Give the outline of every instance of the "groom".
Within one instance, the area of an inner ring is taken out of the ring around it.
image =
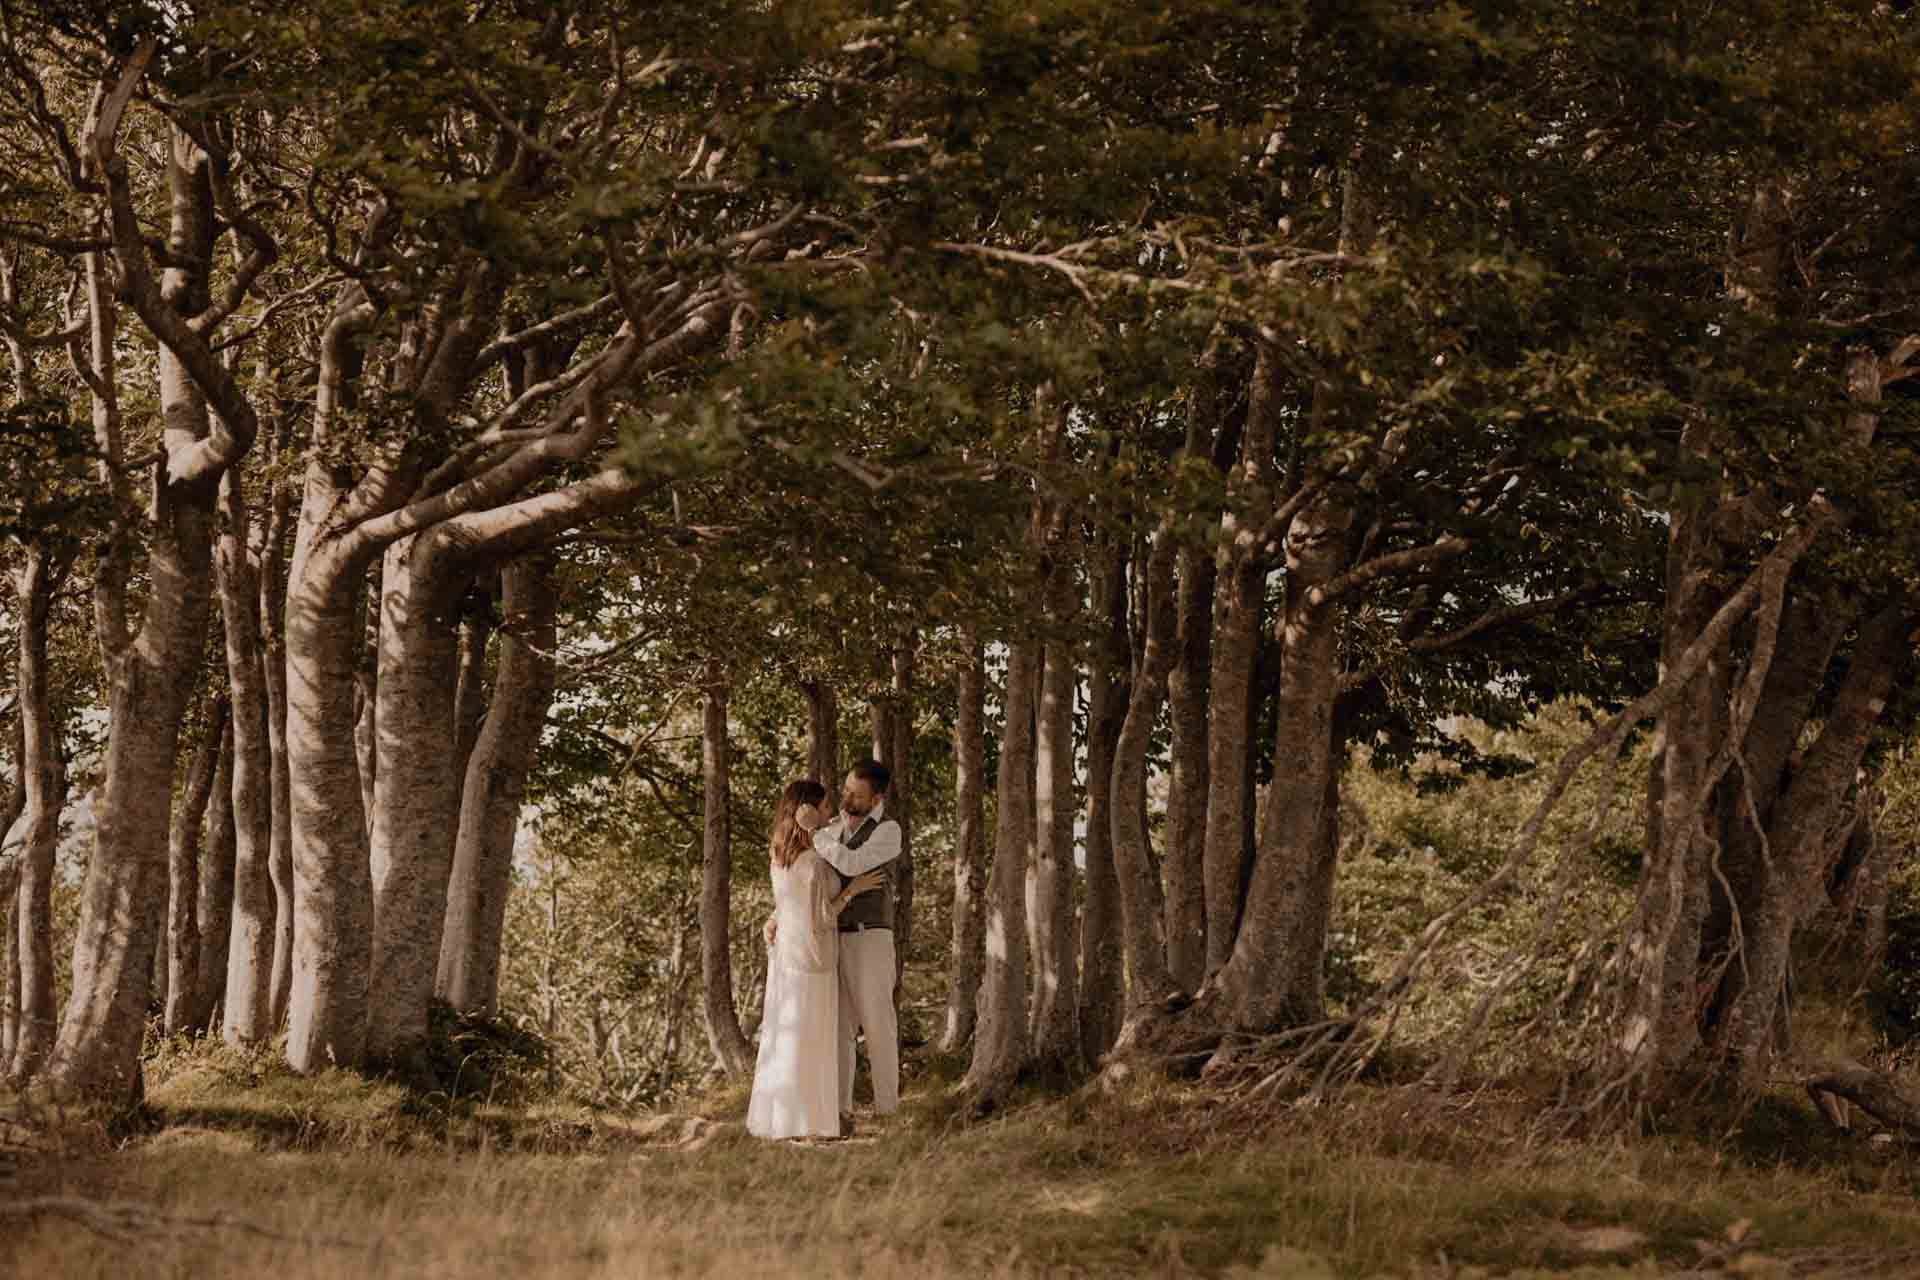
[[[843,1116],[851,1115],[856,1031],[865,1031],[877,1113],[888,1114],[898,1107],[898,1042],[893,993],[896,969],[893,929],[894,899],[890,864],[900,855],[902,843],[900,824],[884,816],[884,799],[890,779],[889,769],[872,759],[859,760],[844,781],[839,815],[814,831],[814,850],[846,880],[886,865],[890,873],[881,885],[855,897],[839,917],[839,1050],[840,1108]]]

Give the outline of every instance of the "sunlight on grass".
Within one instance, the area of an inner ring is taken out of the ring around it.
[[[116,1151],[28,1166],[23,1193],[136,1204],[171,1219],[228,1219],[142,1234],[141,1274],[240,1280],[483,1274],[540,1277],[723,1275],[812,1276],[1226,1275],[1253,1278],[1495,1274],[1618,1275],[1816,1247],[1888,1251],[1920,1248],[1920,1217],[1901,1161],[1850,1150],[1820,1169],[1746,1160],[1692,1137],[1520,1150],[1497,1103],[1472,1116],[1448,1115],[1415,1091],[1362,1091],[1341,1106],[1232,1120],[1206,1095],[1163,1083],[1023,1104],[986,1123],[963,1127],[942,1094],[923,1089],[900,1114],[843,1144],[762,1144],[739,1131],[737,1087],[710,1095],[697,1118],[435,1105],[394,1086],[333,1073],[305,1080],[274,1073],[242,1086],[215,1071],[184,1071],[153,1091],[153,1126]],[[14,1275],[124,1277],[129,1247],[59,1218],[44,1218],[18,1236]]]

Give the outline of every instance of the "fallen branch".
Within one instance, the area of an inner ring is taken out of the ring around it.
[[[1805,1080],[1805,1088],[1817,1107],[1831,1119],[1832,1113],[1822,1095],[1840,1098],[1853,1103],[1889,1128],[1920,1135],[1920,1102],[1904,1092],[1886,1076],[1855,1062],[1842,1060],[1820,1066]]]

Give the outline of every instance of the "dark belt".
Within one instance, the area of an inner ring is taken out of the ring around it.
[[[842,933],[856,933],[868,931],[884,931],[891,932],[891,926],[854,922],[856,923],[838,923],[838,931]]]

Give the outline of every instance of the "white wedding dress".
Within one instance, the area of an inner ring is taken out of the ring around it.
[[[838,1014],[839,1003],[837,914],[831,902],[838,888],[837,877],[812,849],[805,849],[789,867],[772,866],[777,940],[771,950],[756,1069],[746,1123],[750,1134],[771,1139],[839,1135]]]

